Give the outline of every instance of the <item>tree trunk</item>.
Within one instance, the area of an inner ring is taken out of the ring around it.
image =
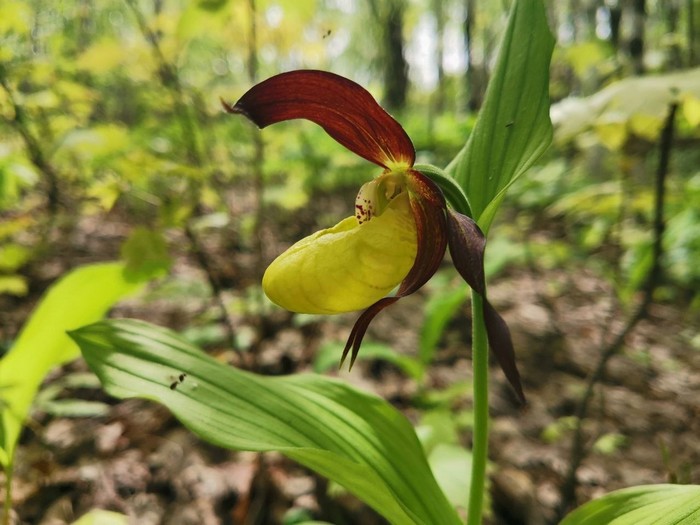
[[[696,33],[696,29],[700,23],[700,2],[697,0],[687,0],[687,34],[688,56],[688,67],[693,67],[698,64],[700,57],[700,41],[697,37]]]
[[[437,71],[437,84],[434,96],[434,109],[437,114],[441,113],[444,109],[445,103],[444,68],[443,69],[444,51],[444,45],[443,41],[444,35],[445,19],[444,4],[443,0],[432,0],[431,5],[436,24],[436,41],[435,60]]]
[[[476,0],[465,0],[465,11],[466,15],[464,23],[464,34],[465,46],[467,53],[467,60],[466,79],[468,98],[468,109],[471,111],[476,111],[481,107],[483,100],[483,88],[482,79],[474,60],[474,53],[473,49],[475,21],[477,9]]]
[[[661,5],[663,12],[667,30],[669,34],[674,35],[679,32],[680,8],[680,0],[666,0],[668,1]],[[678,41],[674,39],[670,45],[668,52],[667,64],[671,70],[681,69],[683,65],[683,59],[680,45]]]
[[[405,108],[408,90],[408,66],[404,54],[403,25],[404,25],[405,3],[401,0],[392,0],[386,4],[385,18],[382,25],[383,29],[384,63],[384,105],[391,110],[400,110]]]
[[[628,43],[628,49],[632,64],[633,71],[635,75],[640,75],[644,74],[644,65],[643,61],[644,55],[646,10],[646,0],[634,0],[632,12],[632,31],[630,39]]]
[[[609,9],[610,22],[611,38],[611,42],[616,52],[619,52],[620,40],[620,29],[622,17],[622,8],[620,2],[610,4]]]

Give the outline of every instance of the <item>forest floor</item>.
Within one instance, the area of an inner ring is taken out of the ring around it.
[[[292,515],[308,515],[339,525],[385,523],[347,494],[329,496],[328,483],[277,454],[232,453],[203,443],[186,430],[164,408],[143,400],[116,401],[96,388],[65,386],[60,397],[106,402],[110,407],[103,417],[67,418],[36,410],[21,440],[15,463],[14,508],[19,524],[68,524],[93,507],[125,512],[139,525],[279,524],[294,523]],[[573,416],[603,347],[625,324],[627,316],[615,303],[610,285],[591,271],[519,269],[507,271],[490,284],[490,300],[509,323],[529,404],[519,407],[498,367],[491,367],[491,492],[495,511],[487,523],[541,525],[552,523],[570,462]],[[700,317],[681,305],[655,303],[627,338],[624,348],[610,360],[584,424],[588,453],[578,470],[578,504],[609,491],[631,485],[675,481],[700,483]],[[241,341],[248,339],[257,371],[267,374],[310,372],[315,351],[326,341],[343,341],[352,326],[354,315],[308,319],[301,323],[278,308],[263,316],[235,306],[228,311]],[[46,257],[28,269],[32,293],[23,299],[0,298],[0,341],[14,338],[47,284],[70,268],[86,262],[119,258],[119,244],[132,227],[115,216],[108,220],[81,219],[68,235],[61,236]],[[206,292],[165,296],[152,292],[122,303],[110,314],[115,317],[135,317],[180,330],[199,318],[217,318],[216,307]],[[236,240],[223,231],[212,236],[202,233],[204,250],[217,270],[228,304],[241,305],[244,287],[255,283],[260,271],[254,256],[236,246]],[[386,398],[415,422],[419,414],[414,402],[419,386],[392,365],[383,362],[360,361],[352,371],[332,372],[348,382]],[[468,312],[451,323],[441,340],[425,387],[438,393],[471,377]],[[370,328],[368,339],[389,343],[397,352],[415,355],[427,292],[422,290],[381,313]],[[206,290],[206,277],[190,252],[181,247],[166,283],[179,289]],[[293,240],[314,229],[313,215],[308,212],[292,221],[276,220],[265,232],[266,258],[283,248],[277,239]],[[50,375],[47,384],[87,370],[83,362],[75,362]],[[451,401],[452,411],[470,410],[472,396],[467,389]],[[208,349],[224,360],[231,352],[221,343]],[[183,235],[172,234],[171,247],[187,246]],[[470,432],[461,434],[462,444],[469,446]]]

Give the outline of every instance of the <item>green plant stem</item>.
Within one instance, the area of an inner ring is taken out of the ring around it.
[[[488,454],[489,411],[488,402],[488,341],[484,322],[483,297],[472,290],[472,347],[474,424],[472,450],[472,466],[467,525],[480,525],[482,521],[483,504],[485,487],[487,458]]]

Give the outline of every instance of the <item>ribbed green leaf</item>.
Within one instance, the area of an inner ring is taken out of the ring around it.
[[[52,368],[79,356],[78,347],[66,336],[65,331],[98,320],[116,302],[139,286],[139,282],[127,280],[124,276],[124,265],[120,263],[101,263],[75,269],[51,287],[27,322],[9,353],[0,362],[0,399],[4,402],[0,406],[0,464],[7,466],[11,463],[15,445],[33,399],[44,377]]]
[[[474,218],[486,234],[507,187],[533,164],[551,142],[552,128],[549,116],[549,98],[548,94],[549,66],[554,40],[548,28],[542,0],[516,0],[513,5],[493,75],[489,83],[484,103],[477,122],[465,146],[445,170],[465,189]]]
[[[560,525],[695,525],[700,523],[700,485],[682,485],[660,484],[658,485],[636,486],[612,492],[598,499],[592,501],[576,509],[563,520]]]
[[[314,375],[299,375],[283,377],[265,377],[234,369],[216,361],[172,332],[146,323],[129,320],[102,321],[71,332],[89,365],[98,376],[109,393],[120,398],[141,397],[155,400],[167,406],[182,423],[205,440],[229,449],[261,451],[277,450],[344,486],[395,524],[459,524],[459,520],[435,481],[413,429],[405,417],[383,400],[357,391],[338,381]]]

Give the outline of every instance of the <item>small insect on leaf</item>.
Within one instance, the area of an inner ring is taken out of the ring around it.
[[[187,376],[187,374],[183,372],[178,375],[177,380],[176,380],[171,383],[169,388],[172,390],[176,390],[178,386],[178,385],[182,384]]]

